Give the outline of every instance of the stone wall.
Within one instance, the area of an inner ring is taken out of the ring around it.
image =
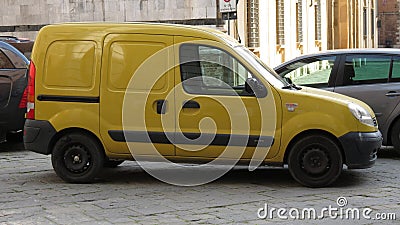
[[[81,22],[96,21],[119,22],[146,21],[160,21],[180,23],[185,23],[186,20],[190,20],[189,24],[204,24],[211,25],[216,24],[217,10],[217,0],[0,0],[0,35],[12,35],[29,38],[34,38],[39,27],[48,24],[67,22]]]

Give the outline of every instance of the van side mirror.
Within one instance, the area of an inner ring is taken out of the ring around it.
[[[265,86],[255,78],[247,78],[245,84],[245,90],[248,94],[253,95],[254,95],[258,98],[262,98],[266,96],[268,92]]]
[[[289,83],[289,84],[293,84],[293,81],[288,77],[284,77],[285,81]]]

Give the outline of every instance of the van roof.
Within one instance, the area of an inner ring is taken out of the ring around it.
[[[89,35],[94,38],[97,36],[102,37],[110,33],[138,33],[146,31],[146,34],[156,34],[177,35],[199,37],[212,40],[220,41],[233,46],[240,44],[234,38],[216,29],[207,27],[186,25],[160,23],[138,22],[115,23],[101,22],[96,23],[94,22],[76,22],[74,23],[65,23],[48,25],[42,28],[39,33],[46,33],[50,31],[53,33],[64,34],[69,34],[78,32],[82,34]]]

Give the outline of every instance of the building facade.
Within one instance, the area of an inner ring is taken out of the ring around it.
[[[366,48],[377,47],[377,0],[238,0],[238,6],[237,19],[228,21],[222,21],[222,16],[219,12],[219,0],[61,0],[0,0],[0,2],[4,7],[0,8],[0,35],[11,35],[34,39],[39,29],[44,25],[65,22],[83,22],[90,21],[121,22],[144,21],[178,23],[211,26],[229,33],[258,55],[268,64],[273,66],[302,54],[315,52],[320,50],[346,48]]]
[[[328,18],[330,18],[328,22],[329,26],[328,31],[328,49],[349,48],[374,48],[378,46],[377,17],[378,0],[328,0]]]
[[[247,18],[243,18],[244,23],[239,23],[239,35],[243,36],[247,46],[255,52],[266,62],[271,65],[277,65],[282,62],[290,59],[300,54],[314,52],[327,49],[327,23],[326,0],[309,1],[303,0],[293,0],[289,1],[279,0],[272,1],[252,0],[241,0],[239,8],[247,9]],[[257,23],[252,22],[257,19]],[[259,13],[250,13],[255,11]],[[240,12],[238,16],[243,15]]]
[[[260,56],[263,61],[272,66],[277,65],[284,61],[289,60],[301,54],[310,53],[330,49],[357,48],[372,48],[377,47],[378,36],[377,33],[377,4],[376,0],[292,0],[288,1],[280,0],[271,1],[255,0],[239,0],[238,27],[238,35],[243,42],[247,46]]]
[[[400,0],[383,0],[379,1],[378,10],[378,17],[379,23],[378,21],[379,37],[379,47],[387,47],[400,48]]]

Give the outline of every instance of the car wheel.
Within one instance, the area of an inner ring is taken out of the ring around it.
[[[106,159],[104,162],[104,167],[109,168],[115,168],[117,167],[125,161],[123,160],[114,160]]]
[[[340,176],[343,166],[343,161],[341,152],[339,146],[332,140],[328,137],[320,135],[310,135],[299,140],[294,144],[289,154],[288,163],[289,171],[294,179],[301,184],[310,187],[322,187],[327,186],[334,182]]]
[[[52,154],[52,164],[56,174],[66,182],[75,183],[88,183],[93,182],[95,178],[102,168],[104,163],[104,154],[103,149],[94,138],[84,133],[78,132],[70,133],[64,135],[55,143]]]
[[[391,131],[391,141],[394,147],[395,152],[400,155],[400,120],[397,120],[394,124]]]

